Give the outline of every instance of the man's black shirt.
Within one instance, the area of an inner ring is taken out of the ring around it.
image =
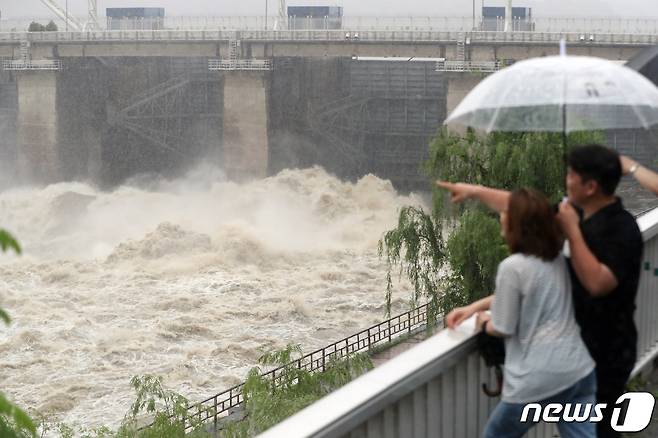
[[[576,319],[580,326],[583,339],[597,365],[597,373],[599,378],[614,380],[627,378],[636,361],[637,333],[633,317],[640,274],[643,246],[642,236],[634,217],[624,207],[618,198],[615,202],[603,208],[588,218],[580,222],[580,228],[587,246],[598,260],[609,268],[618,281],[618,286],[605,297],[592,297],[585,289],[578,279],[570,263]]]

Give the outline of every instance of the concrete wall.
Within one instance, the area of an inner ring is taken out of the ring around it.
[[[16,182],[16,156],[17,152],[16,125],[17,108],[18,104],[16,82],[16,75],[8,72],[0,71],[0,188]]]
[[[456,59],[456,41],[449,40],[433,41],[428,40],[416,41],[380,41],[364,39],[360,41],[343,40],[331,41],[314,40],[300,41],[273,40],[269,41],[249,40],[241,40],[241,56],[247,58],[299,56],[314,57],[386,56],[444,57],[448,59]],[[31,48],[32,59],[100,56],[109,57],[228,57],[228,40],[170,41],[143,41],[110,42],[60,41],[33,42]],[[478,61],[491,61],[497,59],[521,59],[557,53],[558,43],[520,42],[474,42],[466,46],[466,57]],[[575,54],[584,54],[615,60],[628,59],[640,50],[649,46],[648,42],[624,43],[602,43],[577,40],[569,44],[568,51]],[[19,57],[19,41],[0,41],[0,57]]]
[[[57,74],[52,72],[22,72],[17,75],[18,97],[17,131],[18,143],[18,162],[19,172],[22,178],[28,181],[46,183],[60,180],[60,159],[58,151],[57,102]]]
[[[82,57],[86,56],[119,57],[212,57],[223,56],[227,47],[227,43],[213,42],[203,42],[189,43],[171,42],[167,44],[144,42],[142,43],[132,43],[116,44],[108,43],[62,44],[53,46],[45,45],[33,47],[32,52],[34,58],[59,56],[60,57]]]
[[[263,178],[267,176],[268,164],[268,135],[267,74],[259,72],[227,72],[224,77],[224,95],[223,164],[228,177],[233,180],[246,180],[252,178]]]
[[[481,73],[465,73],[447,73],[447,85],[446,108],[446,114],[449,115],[470,91],[487,76]]]
[[[57,106],[58,110],[58,146],[61,162],[62,178],[97,182],[101,180],[102,162],[102,136],[106,119],[105,109],[110,89],[109,84],[111,71],[96,60],[79,58],[75,61],[70,60],[65,71],[59,77],[57,86],[58,90]]]

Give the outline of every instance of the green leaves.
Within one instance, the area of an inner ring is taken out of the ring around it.
[[[488,212],[473,208],[465,211],[461,216],[457,227],[450,237],[447,243],[449,264],[452,269],[453,277],[451,281],[459,284],[452,287],[466,293],[459,296],[449,296],[445,297],[446,304],[445,309],[449,309],[467,304],[492,293],[495,280],[496,270],[498,263],[507,256],[507,249],[500,235],[500,229],[497,217]]]
[[[9,249],[13,249],[17,254],[21,254],[21,248],[18,242],[10,233],[3,229],[0,229],[0,249],[4,252],[8,251]]]
[[[102,436],[121,438],[158,438],[162,437],[181,438],[186,438],[185,425],[190,425],[193,432],[192,436],[209,436],[200,430],[202,427],[194,416],[187,417],[188,399],[181,395],[164,387],[162,377],[150,375],[134,376],[129,382],[135,391],[136,397],[118,431],[114,435],[105,428]],[[144,417],[153,419],[151,426],[140,430],[138,426]]]
[[[9,325],[11,321],[11,320],[7,312],[0,308],[0,320],[2,320],[5,324]]]
[[[36,427],[28,415],[22,410],[7,399],[4,394],[0,393],[0,436],[10,438],[17,438],[36,437]]]
[[[400,267],[399,276],[404,272],[411,281],[414,287],[411,299],[412,308],[422,296],[427,296],[435,305],[438,301],[438,288],[440,280],[440,272],[445,260],[444,246],[442,239],[442,229],[439,222],[434,220],[419,207],[405,207],[400,212],[397,227],[386,233],[379,243],[379,256],[386,254],[389,270],[387,277],[386,309],[389,316],[391,312],[391,296],[393,284],[391,277],[391,267],[396,265]]]
[[[276,384],[270,375],[263,376],[259,368],[251,369],[242,391],[245,401],[244,418],[227,424],[222,430],[220,436],[224,438],[245,438],[257,435],[357,377],[374,367],[367,354],[356,354],[340,360],[334,359],[326,363],[326,371],[322,373],[311,373],[303,369],[298,369],[294,361],[303,355],[298,345],[289,344],[286,348],[263,355],[259,360],[262,365],[283,366],[283,370],[277,373]]]

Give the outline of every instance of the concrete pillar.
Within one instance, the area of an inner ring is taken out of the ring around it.
[[[453,72],[451,73],[447,73],[447,85],[446,108],[446,114],[449,115],[463,99],[479,82],[483,80],[486,76],[480,73],[458,72]]]
[[[57,102],[57,73],[51,72],[24,71],[17,74],[18,102],[17,127],[18,147],[18,163],[20,175],[29,182],[49,183],[60,180],[60,167],[58,149]]]
[[[60,163],[60,178],[67,181],[74,180],[100,183],[102,166],[101,155],[102,149],[101,144],[106,120],[104,113],[108,99],[108,85],[104,69],[91,62],[86,63],[69,60],[67,64],[67,69],[61,73],[57,84],[58,92],[57,102],[58,114],[58,151]]]
[[[17,165],[16,160],[17,143],[16,130],[17,100],[17,93],[16,84],[12,75],[8,72],[0,71],[0,189],[16,183],[16,169]]]
[[[266,74],[261,72],[253,72],[237,71],[226,73],[224,83],[224,100],[223,159],[225,171],[230,179],[239,181],[254,178],[263,178],[267,176],[268,164],[268,123]]]

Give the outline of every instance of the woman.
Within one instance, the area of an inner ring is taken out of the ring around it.
[[[554,213],[547,199],[535,190],[521,189],[511,193],[507,210],[501,212],[501,232],[512,254],[501,262],[498,268],[495,294],[465,307],[454,309],[446,318],[449,327],[453,328],[474,313],[478,313],[477,326],[491,335],[504,338],[506,352],[502,396],[502,400],[493,411],[484,431],[484,438],[521,437],[535,424],[531,422],[521,423],[520,419],[524,406],[529,403],[539,403],[544,406],[550,403],[568,403],[595,404],[596,382],[594,371],[595,365],[581,338],[578,326],[574,318],[569,272],[561,250],[563,241]],[[567,423],[560,421],[558,427],[562,438],[579,437],[596,437],[595,424],[588,421]],[[491,315],[482,312],[490,308]],[[579,409],[581,415],[586,408]]]

